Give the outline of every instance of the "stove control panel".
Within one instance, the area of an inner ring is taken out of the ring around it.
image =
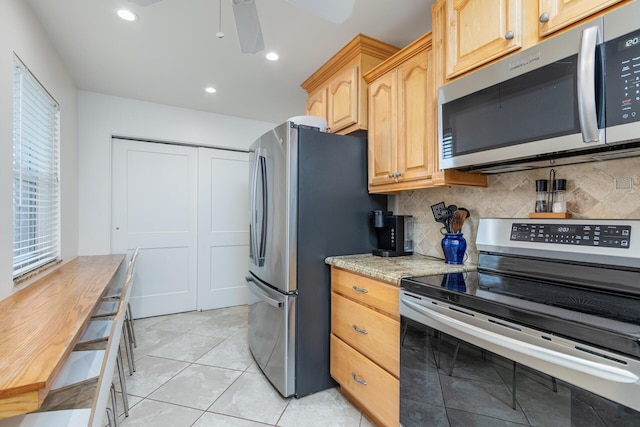
[[[512,223],[510,240],[515,241],[557,244],[563,244],[580,246],[609,247],[628,249],[630,244],[631,230],[631,226],[627,225],[579,224],[556,224]]]

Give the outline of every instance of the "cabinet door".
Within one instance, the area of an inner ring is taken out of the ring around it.
[[[399,350],[400,346],[399,337],[400,326],[398,321],[332,292],[331,299],[331,331],[335,335],[395,376],[399,377]]]
[[[397,165],[397,118],[396,114],[397,108],[397,99],[395,79],[396,72],[392,71],[372,82],[369,87],[369,117],[368,140],[368,169],[369,185],[379,185],[394,182],[395,173],[398,172]]]
[[[541,24],[540,29],[540,36],[545,36],[564,28],[569,25],[589,16],[623,0],[539,0],[539,20]]]
[[[331,283],[332,291],[363,304],[373,307],[377,310],[381,310],[390,316],[395,319],[399,319],[399,288],[396,286],[338,268],[332,266],[331,271]]]
[[[522,0],[446,0],[447,20],[448,21],[446,66],[448,79],[456,76],[522,47],[523,18],[522,13]]]
[[[335,336],[330,335],[330,369],[331,375],[341,386],[351,396],[364,408],[378,420],[376,424],[391,427],[399,426],[399,380]]]
[[[436,162],[432,157],[430,148],[433,141],[434,130],[433,125],[434,92],[433,73],[430,57],[430,49],[418,54],[399,67],[397,72],[398,94],[398,169],[401,175],[398,180],[404,181],[429,178]]]
[[[358,91],[359,87],[358,80],[358,66],[354,66],[337,75],[335,79],[329,84],[328,91],[328,125],[332,133],[358,122]]]
[[[309,96],[306,102],[306,114],[308,115],[321,117],[327,120],[327,88],[324,88]]]

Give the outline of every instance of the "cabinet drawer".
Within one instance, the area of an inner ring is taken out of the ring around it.
[[[395,319],[399,319],[399,287],[381,282],[377,280],[366,277],[333,267],[331,270],[331,276],[332,290],[351,299],[364,303],[389,314]]]
[[[399,426],[399,381],[387,372],[335,336],[331,334],[331,376],[366,409],[386,426]]]
[[[398,321],[332,292],[331,325],[332,333],[397,377],[399,376],[399,337],[400,325]]]

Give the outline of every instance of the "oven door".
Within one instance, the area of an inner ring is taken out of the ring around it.
[[[640,425],[640,381],[633,372],[639,372],[639,362],[527,328],[449,304],[402,291],[400,300],[401,328],[400,418],[405,427],[432,425],[492,425],[514,423],[529,425],[570,426]],[[594,392],[616,401],[605,399]]]

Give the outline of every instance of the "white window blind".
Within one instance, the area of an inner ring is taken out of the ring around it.
[[[59,259],[59,231],[60,227],[59,210],[59,105],[40,84],[19,59],[15,56],[14,63],[13,137],[14,152],[13,163],[14,176],[13,189],[13,275],[14,279],[55,260]]]

